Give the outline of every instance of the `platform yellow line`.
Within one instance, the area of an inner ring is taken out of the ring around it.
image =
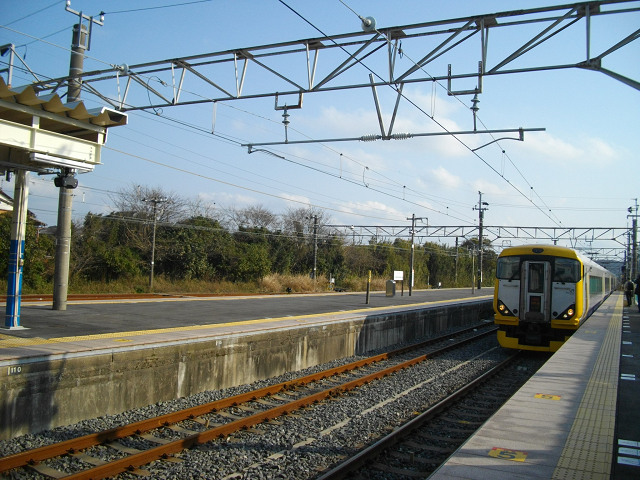
[[[581,478],[608,479],[610,473],[615,425],[617,389],[618,385],[623,305],[623,296],[620,295],[613,309],[603,341],[573,424],[552,478],[557,479]]]
[[[41,337],[25,338],[4,334],[0,334],[0,349],[17,347],[76,342],[109,339],[116,341],[122,341],[130,337],[135,337],[152,334],[193,331],[211,329],[218,329],[231,326],[247,326],[267,322],[298,321],[306,320],[310,318],[325,318],[330,316],[355,314],[385,310],[395,307],[373,307],[342,311],[272,318],[268,319],[263,318],[234,322],[153,329],[133,331],[62,337],[46,339]],[[447,303],[451,303],[452,299],[439,301],[425,302],[394,306],[401,309]],[[476,297],[468,297],[454,300],[459,301],[486,299],[491,295]]]

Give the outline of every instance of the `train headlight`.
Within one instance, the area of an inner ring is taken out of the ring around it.
[[[498,300],[497,306],[498,310],[498,313],[505,316],[514,316],[514,315],[501,300]]]
[[[563,320],[568,320],[575,316],[575,305],[573,304],[566,309],[560,315],[555,318]]]

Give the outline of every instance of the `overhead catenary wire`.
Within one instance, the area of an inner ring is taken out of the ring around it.
[[[383,192],[382,193],[409,203],[413,203],[419,206],[429,209],[431,211],[450,217],[454,219],[460,220],[468,222],[472,220],[468,220],[470,219],[465,220],[455,216],[448,212],[448,208],[444,211],[434,209],[429,207],[425,207],[417,203],[408,201],[404,196],[404,192],[406,191],[406,185],[400,182],[395,182],[395,186],[402,187],[403,195],[401,199],[399,195],[394,195]],[[44,42],[44,43],[55,46],[64,50],[70,51],[69,49],[53,44],[50,42]],[[345,157],[348,158],[363,167],[369,169],[369,167],[363,164],[352,159],[348,156]],[[42,40],[37,37],[32,36],[27,34],[23,34],[37,40]],[[85,54],[86,58],[100,61],[99,60]],[[350,180],[345,179],[340,176],[336,177],[342,180],[348,181]],[[410,190],[418,195],[420,194],[417,191],[410,189]],[[188,92],[197,96],[201,96],[193,92]],[[352,183],[358,185],[358,182],[349,181]],[[153,76],[147,80],[151,81],[153,80]],[[191,128],[196,128],[192,125],[187,125]],[[114,67],[113,63],[108,65]],[[371,69],[370,72],[375,73]],[[373,190],[378,192],[381,190]],[[435,202],[440,203],[436,199]],[[125,11],[121,11],[123,12],[118,13],[125,13]],[[108,62],[101,62],[106,64]],[[377,171],[376,174],[380,174]],[[178,5],[183,5],[181,4],[175,4]],[[10,30],[14,31],[11,28]],[[134,11],[134,9],[130,11]],[[158,114],[157,112],[154,113]],[[162,7],[157,7],[160,8]],[[16,32],[19,33],[21,32]],[[92,93],[94,92],[89,92]],[[171,120],[174,121],[176,120]]]
[[[160,166],[177,171],[195,176],[218,183],[230,186],[251,192],[294,203],[301,204],[307,207],[314,207],[335,212],[352,215],[365,218],[375,218],[382,219],[383,217],[361,214],[352,212],[337,208],[333,208],[314,204],[308,202],[290,198],[280,195],[273,194],[218,179],[182,168],[171,165],[127,152],[109,147],[103,147],[114,152],[151,163]],[[398,220],[395,218],[385,218],[388,220]]]
[[[537,191],[534,190],[535,195],[539,198],[540,198]],[[197,2],[186,2],[183,4],[195,3],[199,3]],[[524,198],[528,198],[525,193]],[[120,13],[118,12],[110,12],[113,13]],[[180,5],[182,4],[178,4],[176,5]],[[125,11],[121,12],[124,13]],[[398,185],[400,185],[399,182]],[[157,7],[160,8],[162,7]],[[187,127],[190,128],[192,127]],[[409,190],[408,188],[407,190]],[[537,208],[536,206],[535,208]]]
[[[454,134],[451,134],[452,137],[484,163],[488,167],[504,181],[513,188],[524,198],[530,202],[544,215],[556,224],[560,226],[560,222],[541,207],[537,205],[529,198],[514,184],[475,151]],[[450,133],[448,129],[414,102],[407,97],[393,85],[388,86],[393,89],[413,106],[432,120],[444,131]],[[448,88],[441,84],[421,66],[411,58],[407,56],[405,51],[404,56],[408,58],[412,62],[435,82],[449,93],[451,93]],[[284,2],[284,0],[277,0],[286,6],[326,37],[329,37]],[[342,0],[338,1],[355,14],[361,21],[364,21],[364,17],[360,15]],[[378,75],[371,69],[358,60],[361,65],[382,81],[382,77]],[[375,31],[386,38],[388,43],[392,41],[382,32],[376,29]],[[341,49],[351,56],[342,46]],[[459,102],[464,103],[454,95],[453,95]],[[526,183],[532,188],[530,184]]]
[[[158,5],[151,7],[145,7],[129,9],[122,10],[116,11],[107,11],[103,13],[106,15],[110,15],[146,11],[162,9],[171,8],[203,3],[209,3],[215,0],[193,0],[189,1],[164,5]]]
[[[6,26],[14,24],[19,22],[25,19],[32,17],[49,9],[61,3],[61,0],[55,0],[54,2],[44,7],[42,7],[19,18],[11,21],[5,24]]]
[[[454,219],[468,222],[471,220],[466,220],[457,216],[453,215],[447,211],[442,211],[410,201],[405,198],[385,192],[381,190],[372,188],[369,185],[367,188],[371,190],[406,202],[446,216]],[[292,160],[289,158],[284,158],[284,160],[294,163],[307,168],[315,169],[316,171],[324,173],[339,179],[357,185],[361,184],[359,182],[351,180],[317,169]],[[158,116],[194,129],[198,129],[204,133],[213,134],[206,130],[176,119],[172,119],[163,115],[153,112],[154,115]],[[217,137],[222,138],[233,143],[240,144],[240,143],[225,137],[218,133],[212,133]],[[355,162],[363,166],[367,168],[370,168],[359,162]],[[401,185],[401,182],[396,182],[397,187]],[[56,45],[49,42],[44,42],[51,45]],[[152,113],[145,110],[146,113]],[[58,48],[65,48],[58,46]],[[190,93],[197,95],[193,92]]]
[[[435,213],[440,213],[451,218],[463,221],[469,221],[452,214],[447,211],[443,212],[420,203],[408,200],[400,196],[389,193],[369,185],[368,189],[405,202],[434,212]],[[212,133],[205,129],[189,123],[163,115],[160,115],[144,110],[142,111],[156,118],[161,118],[199,132],[210,137]],[[286,157],[280,156],[284,160],[302,166],[347,182],[358,186],[362,186],[360,181],[346,178],[340,175],[333,174],[314,167],[309,166]],[[241,145],[240,141],[229,138],[217,132],[215,136],[234,145]],[[363,215],[372,218],[377,218],[370,215]],[[118,136],[120,134],[114,133],[112,135]],[[351,214],[354,212],[346,212],[342,212]],[[389,218],[387,217],[377,217],[380,218]],[[399,185],[399,181],[395,184]]]
[[[292,159],[284,154],[278,154],[268,151],[265,152],[267,153],[275,155],[285,161],[314,171],[352,184],[361,187],[363,183],[359,180],[345,178],[335,173],[325,171],[316,167],[311,166]],[[405,199],[399,196],[368,185],[366,188],[376,192],[405,202],[434,212],[435,213],[440,213],[458,220],[465,221],[465,220],[457,217],[448,212],[443,212],[419,203]],[[210,135],[209,131],[195,125],[191,125],[176,119],[171,119],[179,124],[184,125],[206,134]],[[170,119],[169,117],[161,116],[161,118]]]

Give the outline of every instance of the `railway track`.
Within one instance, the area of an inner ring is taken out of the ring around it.
[[[320,476],[317,480],[335,480],[344,478],[397,480],[428,477],[532,376],[548,357],[517,351],[509,357],[437,403],[424,412],[342,463]]]
[[[452,334],[425,342],[367,358],[328,370],[216,401],[123,426],[0,458],[0,472],[9,477],[25,478],[16,472],[31,471],[43,478],[99,479],[129,472],[143,473],[142,467],[158,460],[165,462],[181,460],[176,455],[218,439],[228,439],[239,432],[250,432],[263,425],[273,424],[293,413],[341,395],[347,395],[354,390],[453,349],[494,333],[494,328],[484,328],[479,334],[476,327],[455,333],[458,339],[453,339]],[[430,349],[428,353],[411,353],[421,349]],[[297,448],[305,443],[296,442]]]

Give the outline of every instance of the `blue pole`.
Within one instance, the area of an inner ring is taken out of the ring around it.
[[[28,172],[24,170],[17,170],[15,178],[13,218],[11,233],[9,259],[7,297],[6,306],[5,327],[11,329],[23,328],[20,324],[20,313],[24,258],[24,253],[27,213],[28,185]]]

